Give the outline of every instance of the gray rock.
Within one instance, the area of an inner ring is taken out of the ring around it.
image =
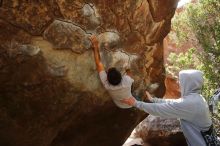
[[[120,37],[118,33],[116,32],[110,31],[112,32],[108,31],[110,32],[105,32],[98,35],[98,37],[100,48],[110,50],[118,50],[116,49],[120,48]]]
[[[44,34],[44,38],[53,44],[54,48],[61,49],[71,49],[73,52],[78,53],[82,53],[89,49],[91,45],[90,41],[89,41],[87,33],[81,28],[78,26],[70,22],[66,22],[58,20],[56,20],[45,30]]]
[[[67,66],[56,66],[52,65],[54,66],[50,65],[52,66],[48,66],[48,70],[50,73],[51,74],[54,76],[61,77],[66,75],[68,70],[66,67]]]
[[[83,15],[88,17],[94,14],[94,11],[90,5],[87,4],[86,3],[82,9]]]
[[[135,131],[133,134],[135,138],[139,138],[143,139],[144,143],[149,145],[152,146],[165,146],[169,145],[187,146],[187,144],[184,137],[181,129],[180,126],[179,120],[176,119],[166,118],[157,117],[152,115],[150,115],[142,121],[136,128],[134,131]]]
[[[90,32],[96,29],[101,23],[100,18],[96,16],[95,11],[95,6],[92,7],[91,5],[87,4],[86,3],[82,9],[82,13],[84,17],[86,23],[86,27],[89,32]]]
[[[19,49],[21,52],[21,53],[26,55],[31,56],[37,55],[40,51],[40,48],[36,46],[30,45],[20,45]]]

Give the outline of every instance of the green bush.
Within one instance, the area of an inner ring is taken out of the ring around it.
[[[188,4],[183,12],[181,12],[174,17],[172,21],[173,26],[172,27],[173,31],[170,35],[172,41],[176,43],[179,46],[189,43],[195,48],[193,49],[189,49],[186,53],[174,54],[171,53],[167,60],[171,63],[167,65],[167,71],[172,74],[176,74],[179,70],[189,68],[194,68],[202,70],[204,72],[205,80],[205,84],[203,89],[203,93],[206,97],[210,97],[213,93],[215,89],[219,87],[220,83],[220,4],[219,0],[201,0],[194,4]]]

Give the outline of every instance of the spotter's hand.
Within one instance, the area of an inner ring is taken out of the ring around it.
[[[149,101],[152,101],[153,99],[149,92],[147,91],[145,91],[146,95],[146,99]]]
[[[136,99],[134,97],[130,97],[122,100],[119,100],[123,103],[127,104],[131,106],[134,106],[136,103]]]

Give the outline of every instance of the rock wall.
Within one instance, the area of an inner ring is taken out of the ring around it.
[[[181,130],[179,121],[176,119],[166,119],[150,115],[145,119],[137,126],[135,130],[134,137],[142,139],[144,144],[148,146],[187,146],[187,144],[184,136]]]
[[[164,98],[175,99],[180,98],[181,96],[180,87],[178,82],[177,79],[169,75],[167,75],[165,79],[165,83],[166,91],[164,97]]]
[[[159,86],[154,94],[160,97],[164,94],[164,87],[163,44],[163,38],[170,32],[170,21],[174,13],[177,4],[177,0],[147,0],[138,0],[134,1],[126,0],[122,1],[118,0],[40,0],[0,0],[0,119],[0,145],[11,146],[84,146],[88,145],[93,146],[121,146],[132,130],[144,116],[144,114],[134,109],[120,109],[114,105],[108,94],[101,85],[96,71],[90,42],[88,38],[91,34],[97,34],[100,44],[101,56],[106,68],[115,66],[123,72],[125,68],[130,68],[134,75],[135,83],[134,82],[135,94],[143,95],[142,91],[152,84],[158,84]]]

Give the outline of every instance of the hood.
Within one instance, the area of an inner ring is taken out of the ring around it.
[[[200,94],[201,93],[201,89],[203,85],[203,73],[201,71],[197,70],[183,70],[179,72],[179,79],[181,92],[181,96],[183,97],[189,95],[191,93],[196,93]]]

